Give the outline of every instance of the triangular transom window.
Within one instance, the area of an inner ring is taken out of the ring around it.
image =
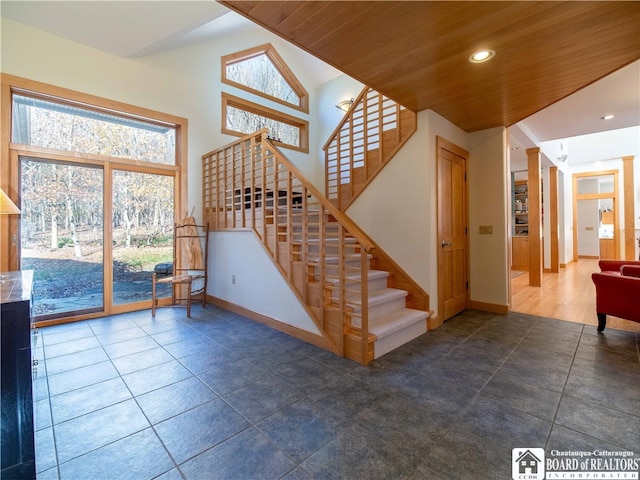
[[[275,50],[271,44],[266,44],[222,57],[222,81],[226,83],[279,103],[308,113],[308,93]]]

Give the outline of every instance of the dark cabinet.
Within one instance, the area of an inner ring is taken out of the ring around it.
[[[35,461],[32,380],[31,327],[31,304],[33,271],[21,271],[0,274],[0,324],[1,346],[0,354],[1,370],[0,390],[1,394],[1,469],[0,476],[1,480],[16,479],[36,479]]]

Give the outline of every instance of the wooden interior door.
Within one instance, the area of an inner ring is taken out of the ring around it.
[[[468,152],[461,148],[439,137],[437,141],[438,199],[438,269],[439,315],[443,321],[467,309],[469,300],[468,279],[468,233],[467,174]]]

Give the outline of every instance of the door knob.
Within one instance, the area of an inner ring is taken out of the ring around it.
[[[446,242],[445,240],[442,240],[441,245],[442,248],[444,248],[448,246],[453,246],[453,243]]]

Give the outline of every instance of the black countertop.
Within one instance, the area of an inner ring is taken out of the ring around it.
[[[0,304],[11,303],[21,301],[30,300],[31,298],[33,279],[33,270],[23,270],[21,271],[17,271],[2,273],[0,273]]]

